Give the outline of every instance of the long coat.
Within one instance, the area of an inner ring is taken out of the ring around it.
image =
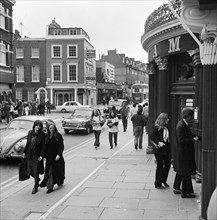
[[[169,155],[170,153],[170,144],[167,140],[166,143],[163,138],[163,133],[164,129],[162,128],[159,130],[155,125],[155,127],[151,135],[150,136],[150,141],[151,139],[154,143],[158,144],[159,142],[163,142],[165,145],[164,146],[159,148],[157,151],[157,152],[154,153],[164,155]]]
[[[193,139],[196,135],[192,133],[190,129],[183,120],[181,120],[177,123],[176,130],[176,156],[174,159],[174,169],[178,174],[187,176],[194,175],[196,172],[195,151],[194,148],[194,139]]]
[[[34,177],[39,174],[43,174],[44,172],[43,160],[39,161],[38,160],[38,159],[41,155],[42,157],[44,156],[45,146],[45,136],[44,132],[39,133],[41,134],[36,135],[33,130],[30,130],[28,133],[26,146],[24,152],[26,154],[27,162],[27,170],[29,174],[30,175]]]
[[[56,137],[55,139],[54,135],[51,139],[50,138],[46,144],[45,154],[46,160],[45,178],[48,178],[49,170],[52,165],[52,171],[54,184],[58,184],[59,185],[63,184],[63,182],[65,178],[65,162],[63,157],[63,153],[64,147],[62,135],[59,132]],[[59,160],[55,160],[55,159],[57,155],[61,156]]]

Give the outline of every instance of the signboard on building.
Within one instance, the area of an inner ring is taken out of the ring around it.
[[[92,49],[87,49],[86,52],[86,58],[96,58],[96,50]]]

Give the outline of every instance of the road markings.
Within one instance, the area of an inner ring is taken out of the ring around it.
[[[97,167],[86,177],[78,184],[67,194],[61,199],[56,203],[49,209],[39,218],[37,219],[39,220],[43,220],[50,214],[61,204],[67,199],[80,187],[92,176],[108,161],[110,160],[116,155],[130,144],[134,141],[132,140],[126,144],[112,155],[112,156],[105,161],[103,162]]]

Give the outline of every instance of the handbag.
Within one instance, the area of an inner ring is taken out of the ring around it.
[[[24,181],[30,178],[30,176],[27,171],[27,160],[25,159],[24,158],[20,164],[19,162],[19,181]]]
[[[150,140],[150,145],[147,147],[146,152],[148,154],[154,154],[158,151],[159,147],[154,141]]]

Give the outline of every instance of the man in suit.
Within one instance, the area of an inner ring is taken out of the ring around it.
[[[174,158],[174,169],[176,172],[176,174],[173,187],[174,189],[174,194],[181,194],[182,198],[193,198],[195,197],[192,184],[191,175],[197,174],[196,173],[196,164],[195,159],[194,142],[198,140],[200,138],[199,137],[192,133],[190,129],[190,125],[193,123],[194,117],[194,112],[192,109],[188,108],[184,108],[181,113],[182,117],[182,119],[177,123],[176,130],[176,158]],[[181,184],[182,185],[182,189],[180,189]]]

